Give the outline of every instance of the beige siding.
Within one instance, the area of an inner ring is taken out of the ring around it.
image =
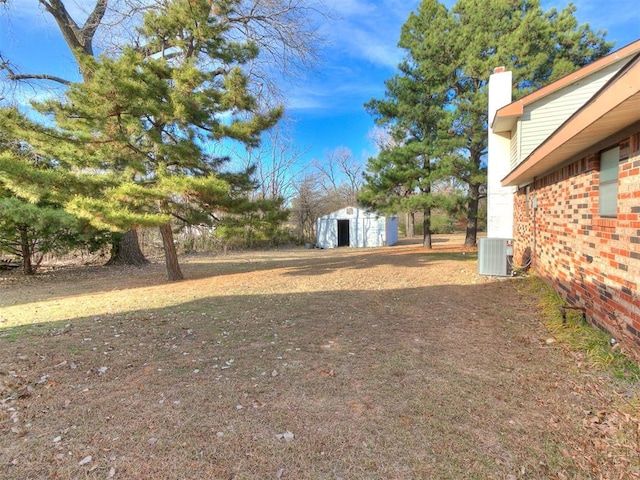
[[[518,151],[515,155],[515,164],[514,160],[513,143],[512,146],[512,169],[518,165],[542,143],[573,114],[580,108],[615,75],[625,62],[619,61],[593,74],[587,79],[583,79],[545,97],[526,107],[518,123]]]
[[[520,148],[520,136],[519,134],[520,130],[519,126],[521,121],[517,121],[511,133],[510,154],[510,171],[516,168],[519,163],[519,155],[518,155]]]

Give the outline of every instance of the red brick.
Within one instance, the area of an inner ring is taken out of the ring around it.
[[[609,317],[611,311],[617,311],[617,322],[625,323],[640,332],[640,300],[637,296],[640,273],[640,257],[630,255],[640,251],[640,242],[632,242],[632,238],[640,238],[640,214],[631,211],[640,204],[640,131],[628,139],[630,157],[621,163],[618,202],[618,219],[600,218],[598,212],[599,155],[595,152],[557,172],[537,178],[533,190],[540,206],[533,225],[533,215],[526,216],[525,192],[517,194],[515,202],[515,250],[520,256],[525,248],[534,246],[532,236],[536,233],[534,270],[546,279],[559,293],[589,304],[590,314],[596,324],[617,328]],[[611,299],[601,298],[605,290]],[[590,220],[583,219],[583,215],[592,215]],[[588,255],[593,259],[590,264],[586,259]],[[640,336],[638,350],[640,354]]]

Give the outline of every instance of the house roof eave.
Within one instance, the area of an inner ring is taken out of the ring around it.
[[[570,158],[583,152],[599,142],[640,121],[640,55],[617,77],[608,84],[561,126],[517,167],[502,180],[502,186],[515,186],[530,182],[535,178],[551,170]]]
[[[640,52],[640,39],[621,48],[606,56],[601,58],[582,68],[546,86],[541,88],[530,94],[501,108],[497,111],[492,123],[492,128],[495,133],[511,131],[516,122],[518,117],[522,115],[525,107],[555,92],[584,78],[618,61],[626,58]]]

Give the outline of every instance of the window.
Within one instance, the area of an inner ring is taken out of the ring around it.
[[[620,149],[618,147],[605,151],[601,153],[600,164],[599,201],[599,215],[602,217],[616,217],[617,211],[618,177],[619,153]]]

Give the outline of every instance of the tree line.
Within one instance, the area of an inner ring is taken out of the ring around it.
[[[313,67],[320,39],[311,18],[326,19],[313,1],[296,0],[96,0],[82,24],[76,23],[63,0],[36,0],[55,21],[81,72],[78,79],[66,79],[42,72],[22,73],[4,51],[0,53],[0,69],[6,82],[48,82],[64,86],[63,97],[31,102],[35,116],[7,103],[0,109],[0,249],[20,255],[25,273],[34,273],[44,252],[111,247],[111,263],[145,263],[136,235],[137,228],[154,227],[160,231],[169,280],[183,279],[172,233],[177,226],[200,225],[212,226],[221,238],[273,239],[287,221],[296,226],[298,239],[313,241],[315,219],[322,214],[356,203],[389,213],[421,214],[424,247],[431,248],[432,214],[435,208],[466,219],[466,245],[475,245],[478,226],[478,208],[486,178],[487,78],[494,67],[502,64],[513,71],[516,98],[595,60],[612,49],[604,33],[576,23],[574,6],[544,11],[537,0],[460,0],[449,9],[437,0],[424,0],[403,25],[398,45],[405,54],[396,74],[385,82],[385,98],[373,99],[364,106],[381,128],[377,155],[362,162],[340,147],[299,174],[293,171],[301,155],[284,134],[282,96],[271,73],[275,65],[285,74]],[[110,31],[98,48],[94,45],[97,33]]]

